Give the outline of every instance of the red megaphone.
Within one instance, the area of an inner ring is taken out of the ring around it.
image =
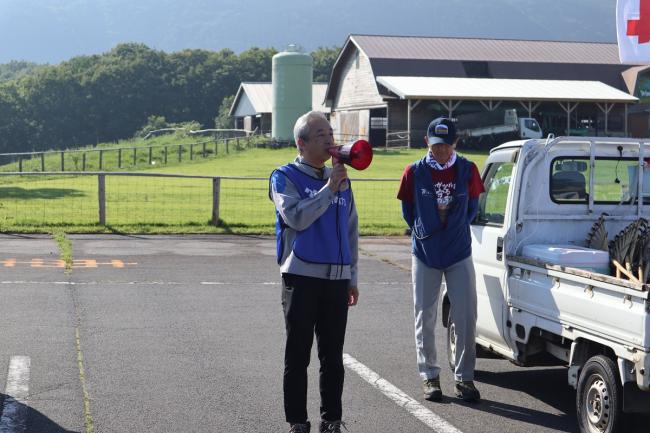
[[[368,141],[361,139],[354,142],[338,146],[334,146],[327,149],[332,157],[358,170],[365,170],[370,164],[373,157],[372,147]]]

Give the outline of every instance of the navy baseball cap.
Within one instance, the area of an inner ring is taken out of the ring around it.
[[[446,117],[440,117],[433,120],[429,125],[427,131],[427,140],[429,145],[447,143],[445,144],[453,145],[456,139],[456,129],[452,120]]]

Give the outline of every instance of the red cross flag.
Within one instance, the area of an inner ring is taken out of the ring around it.
[[[617,0],[617,32],[620,62],[626,64],[633,64],[637,65],[646,64],[650,64],[650,0]]]

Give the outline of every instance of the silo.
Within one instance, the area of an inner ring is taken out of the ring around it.
[[[313,64],[311,56],[302,52],[296,45],[290,45],[286,50],[275,55],[272,60],[272,98],[272,137],[279,141],[293,141],[293,127],[298,117],[312,109],[312,90]]]

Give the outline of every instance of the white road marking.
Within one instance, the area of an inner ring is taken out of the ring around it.
[[[5,391],[5,395],[4,406],[0,420],[0,433],[15,433],[24,432],[26,428],[27,409],[26,402],[28,398],[29,390],[30,364],[30,358],[26,356],[12,356],[10,361]]]
[[[437,433],[463,433],[439,416],[435,414],[423,406],[418,402],[406,394],[363,364],[348,354],[343,354],[343,362],[346,367],[356,373],[367,382],[414,416]]]

